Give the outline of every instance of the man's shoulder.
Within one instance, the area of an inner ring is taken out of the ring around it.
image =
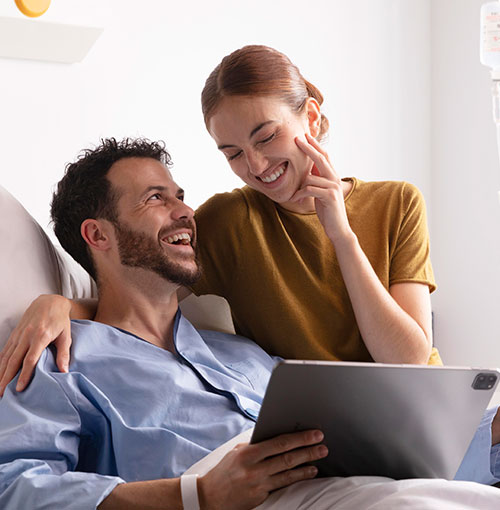
[[[71,326],[72,346],[74,347],[84,342],[87,344],[90,341],[96,340],[99,336],[101,339],[104,333],[105,336],[108,332],[109,327],[104,324],[89,320],[75,320],[71,320]]]
[[[71,359],[81,356],[81,351],[95,351],[95,342],[99,336],[99,323],[88,320],[71,320],[71,337],[72,341],[71,348]],[[44,351],[41,356],[38,363],[38,368],[46,372],[54,372],[59,373],[56,362],[57,350],[54,344],[50,344]],[[102,331],[100,337],[102,338]]]
[[[95,353],[99,354],[98,358],[102,359],[118,350],[124,354],[133,349],[137,339],[124,331],[106,324],[90,320],[71,320],[71,335],[72,339],[71,354],[71,358],[75,360],[88,362],[95,358]]]

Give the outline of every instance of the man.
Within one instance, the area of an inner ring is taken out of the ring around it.
[[[319,430],[281,436],[257,445],[238,445],[192,486],[178,480],[188,467],[227,440],[253,426],[274,361],[252,341],[229,335],[197,332],[178,312],[177,287],[195,282],[200,270],[196,258],[196,230],[191,209],[183,203],[183,195],[168,171],[169,157],[161,145],[142,140],[117,142],[111,138],[70,165],[55,194],[51,209],[55,231],[61,244],[98,281],[99,299],[95,321],[74,321],[72,357],[69,373],[59,373],[52,350],[46,350],[38,363],[33,381],[24,393],[16,393],[14,380],[0,402],[0,507],[5,509],[68,508],[130,509],[135,508],[197,508],[197,497],[203,509],[250,508],[276,504],[304,508],[343,508],[354,497],[353,507],[362,508],[360,501],[378,502],[381,509],[404,500],[409,490],[414,496],[437,489],[434,499],[418,508],[434,508],[444,503],[447,508],[489,508],[500,503],[500,492],[494,488],[465,482],[423,481],[391,481],[374,477],[317,480],[313,486],[297,484],[280,492],[275,490],[315,477],[316,469],[306,463],[328,455]]]

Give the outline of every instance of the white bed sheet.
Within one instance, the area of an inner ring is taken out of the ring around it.
[[[500,507],[500,492],[498,488],[479,484],[474,482],[450,481],[439,479],[421,479],[395,480],[383,477],[363,476],[344,478],[322,478],[301,482],[275,492],[262,504],[254,510],[267,510],[283,508],[287,510],[419,510],[491,510]],[[219,462],[227,452],[240,443],[248,443],[253,429],[249,429],[224,444],[192,466],[186,473],[203,475]]]

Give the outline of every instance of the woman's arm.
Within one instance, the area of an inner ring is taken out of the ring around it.
[[[30,381],[34,368],[43,351],[51,342],[55,343],[57,350],[57,367],[63,372],[67,372],[69,361],[69,351],[71,344],[71,330],[70,319],[93,319],[98,301],[93,299],[77,300],[70,300],[59,295],[42,295],[33,301],[10,336],[0,355],[0,398],[2,397],[6,386],[14,377],[22,364],[22,368],[16,388],[17,391],[22,391]]]
[[[395,284],[387,291],[373,269],[349,224],[345,207],[342,183],[331,163],[327,154],[314,138],[307,135],[307,142],[296,138],[296,143],[314,163],[312,173],[304,181],[301,189],[297,191],[293,199],[297,201],[310,197],[314,197],[317,215],[334,247],[346,287],[350,298],[361,335],[373,359],[378,362],[395,363],[427,363],[432,347],[431,314],[429,291],[427,285],[412,282]]]
[[[375,361],[386,363],[409,363],[424,364],[428,362],[432,347],[432,333],[430,296],[428,286],[420,283],[401,283],[392,285],[388,291],[384,288],[353,233],[353,237],[346,245],[335,244],[337,257],[361,334],[367,348]]]

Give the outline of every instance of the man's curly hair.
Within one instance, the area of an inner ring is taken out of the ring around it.
[[[171,166],[172,161],[163,141],[153,141],[143,138],[134,139],[128,138],[118,141],[114,137],[100,140],[100,146],[82,151],[75,162],[67,165],[64,177],[59,181],[51,203],[51,215],[54,226],[54,231],[62,247],[97,281],[96,270],[89,249],[80,232],[82,222],[88,219],[104,219],[117,224],[117,202],[119,198],[118,190],[114,189],[107,178],[107,174],[113,164],[122,159],[135,157],[144,158],[151,158],[161,162],[166,166]]]

